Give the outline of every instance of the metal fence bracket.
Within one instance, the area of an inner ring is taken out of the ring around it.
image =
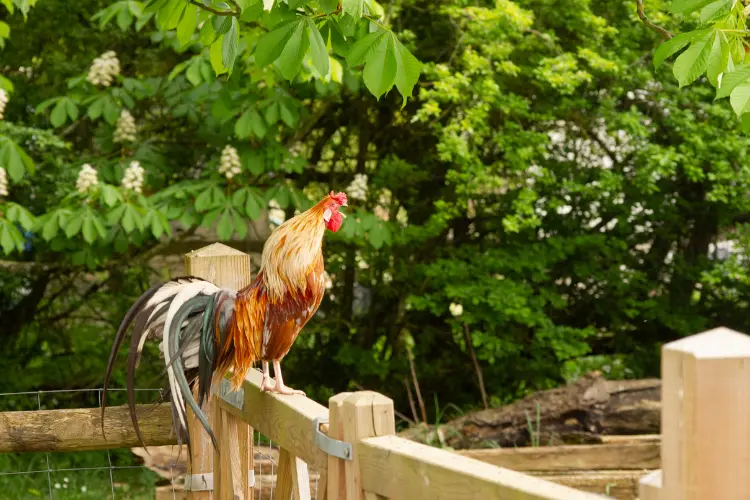
[[[218,390],[214,389],[214,393],[221,399],[239,410],[243,410],[244,406],[244,389],[242,388],[236,391],[232,391],[230,381],[226,379],[222,379]]]
[[[329,455],[346,460],[352,460],[353,449],[351,444],[341,441],[332,438],[320,431],[320,424],[324,423],[328,423],[328,418],[318,417],[313,420],[313,443]]]

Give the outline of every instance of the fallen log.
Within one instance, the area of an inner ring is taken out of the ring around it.
[[[555,389],[538,392],[510,405],[469,413],[438,427],[416,426],[401,433],[401,437],[428,444],[438,444],[456,449],[497,447],[521,447],[533,445],[596,444],[602,443],[604,435],[660,434],[660,401],[661,383],[659,379],[628,380],[606,380],[599,372],[592,372],[575,382]]]

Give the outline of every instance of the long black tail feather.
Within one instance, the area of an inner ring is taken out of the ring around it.
[[[218,288],[204,280],[190,276],[173,279],[163,284],[151,288],[140,297],[127,313],[116,334],[106,371],[102,400],[102,431],[108,386],[117,354],[123,343],[128,330],[132,325],[132,335],[128,355],[126,384],[128,405],[133,426],[140,443],[147,449],[137,420],[135,398],[135,371],[140,361],[145,341],[152,336],[162,338],[162,351],[166,361],[164,370],[170,378],[166,390],[162,392],[162,399],[170,401],[177,438],[181,444],[183,435],[189,439],[189,432],[187,428],[186,410],[189,406],[209,435],[215,448],[219,447],[205,415],[201,408],[209,393],[217,363],[219,351],[216,332],[218,327],[221,341],[225,339],[228,320],[234,307],[235,292]],[[197,382],[198,387],[198,402],[193,396],[190,387]]]

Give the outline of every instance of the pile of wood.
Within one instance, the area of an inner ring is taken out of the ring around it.
[[[456,449],[499,447],[503,448],[522,447],[538,444],[544,446],[568,444],[595,444],[604,442],[601,436],[659,434],[661,407],[660,399],[661,385],[660,379],[626,380],[613,381],[604,379],[600,372],[592,372],[573,383],[559,388],[539,392],[507,406],[470,413],[437,427],[418,426],[401,433],[402,437],[428,444],[439,444]]]
[[[148,447],[148,454],[144,448],[132,448],[133,453],[141,458],[145,467],[157,473],[163,480],[156,490],[156,500],[186,500],[187,496],[182,486],[187,469],[187,446],[166,446]],[[272,498],[271,493],[276,483],[276,465],[279,453],[278,449],[266,446],[256,446],[254,456],[254,466],[256,485],[256,497],[264,500]],[[316,471],[310,469],[310,489],[314,496],[319,476]]]

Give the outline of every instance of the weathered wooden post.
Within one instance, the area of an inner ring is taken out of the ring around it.
[[[208,415],[219,444],[219,454],[215,457],[210,439],[192,412],[188,409],[188,420],[192,447],[191,466],[185,486],[190,500],[207,500],[211,497],[216,500],[237,499],[253,500],[253,491],[249,476],[253,466],[253,430],[246,424],[240,421],[233,415],[219,408],[213,396],[209,402]],[[206,279],[218,286],[238,290],[251,283],[251,264],[249,255],[222,244],[217,243],[186,254],[186,274]]]
[[[328,500],[378,500],[378,496],[364,489],[360,469],[358,454],[358,442],[365,438],[395,434],[395,418],[393,400],[377,392],[367,391],[338,394],[329,400],[329,437],[351,444],[353,449],[351,461],[329,456],[327,494]]]
[[[750,498],[750,424],[750,337],[725,328],[719,328],[667,344],[662,348],[662,467],[660,485],[658,474],[651,474],[641,481],[641,498],[651,500],[744,500]]]

